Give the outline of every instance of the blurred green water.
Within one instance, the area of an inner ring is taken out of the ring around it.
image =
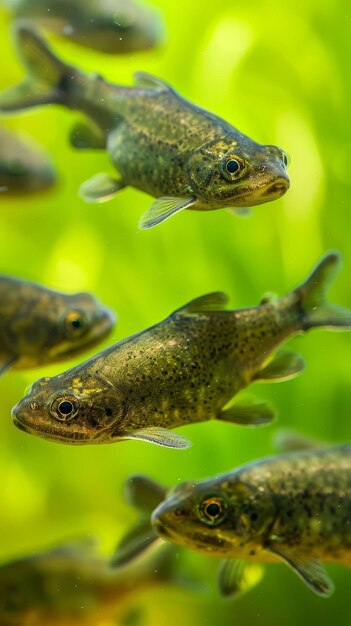
[[[215,289],[229,292],[233,308],[255,305],[265,291],[272,290],[282,294],[302,279],[323,252],[334,247],[342,251],[345,267],[331,294],[333,301],[351,306],[350,270],[351,138],[350,113],[351,91],[351,10],[346,2],[308,0],[282,3],[254,0],[247,4],[154,0],[164,14],[169,38],[161,49],[127,58],[107,57],[55,39],[55,48],[68,60],[122,84],[131,82],[133,71],[142,69],[164,77],[188,98],[222,116],[258,141],[278,144],[291,155],[291,188],[285,198],[256,208],[249,219],[235,218],[224,210],[205,214],[187,211],[148,233],[137,230],[138,218],[150,204],[150,197],[129,188],[107,205],[87,206],[77,196],[78,184],[100,170],[113,171],[105,154],[73,152],[66,136],[78,116],[54,106],[7,120],[7,126],[24,129],[42,143],[53,156],[61,180],[52,192],[19,200],[0,199],[0,272],[33,279],[62,290],[90,289],[118,312],[120,320],[111,342],[155,323],[188,300]],[[0,423],[0,466],[2,489],[0,521],[0,558],[6,559],[74,535],[92,532],[101,536],[106,555],[135,517],[121,498],[122,483],[131,472],[143,472],[171,484],[183,479],[205,477],[272,452],[271,439],[274,427],[251,430],[213,422],[184,428],[184,432],[195,444],[189,451],[177,452],[137,442],[91,447],[62,446],[25,435],[14,428],[8,414],[26,386],[41,375],[59,373],[61,365],[25,373],[7,373],[0,381],[2,416]],[[283,566],[269,566],[262,584],[236,602],[221,601],[215,589],[216,561],[189,554],[186,562],[214,582],[206,593],[156,592],[143,599],[147,608],[147,623],[157,626],[178,624],[269,625],[346,624],[351,620],[350,572],[338,567],[328,568],[336,584],[336,592],[328,602],[315,597]],[[308,364],[302,377],[280,385],[255,385],[252,391],[274,403],[280,415],[276,426],[292,427],[331,441],[350,440],[351,335],[319,331],[294,339],[289,347],[303,352]],[[12,48],[7,15],[0,13],[2,62],[0,88],[13,83],[23,75]]]

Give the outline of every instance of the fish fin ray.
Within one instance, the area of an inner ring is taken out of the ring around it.
[[[302,372],[305,366],[305,361],[299,354],[282,350],[276,354],[272,360],[255,375],[254,379],[258,381],[264,381],[277,382],[286,381],[294,378]]]
[[[126,438],[144,441],[161,446],[170,448],[183,449],[190,447],[192,445],[190,441],[181,435],[165,428],[151,426],[140,429],[128,434]]]
[[[217,420],[234,423],[240,425],[253,427],[267,424],[273,421],[275,417],[275,413],[271,406],[266,402],[250,398],[237,402],[228,408],[221,411],[217,417]]]
[[[221,564],[218,575],[218,583],[220,592],[224,596],[230,596],[232,597],[248,591],[257,585],[261,580],[264,573],[264,569],[260,564],[254,563],[248,563],[247,561],[239,559],[226,559],[221,562]]]
[[[80,150],[90,150],[88,149],[101,150],[106,149],[106,139],[100,129],[94,125],[81,121],[74,125],[75,126],[71,129],[70,138],[70,142],[73,147]]]
[[[136,71],[134,74],[134,78],[136,85],[140,86],[164,91],[165,90],[175,92],[172,86],[165,81],[147,72],[141,71]]]
[[[133,560],[145,551],[159,539],[155,531],[152,529],[151,524],[150,515],[142,515],[138,521],[124,536],[119,543],[113,556],[110,561],[110,565],[113,567],[119,567]]]
[[[74,74],[75,70],[68,65],[60,61],[52,52],[45,42],[35,30],[22,21],[18,23],[15,31],[16,41],[23,62],[28,71],[28,77],[22,82],[12,87],[0,94],[0,111],[7,112],[22,110],[35,106],[48,103],[63,103],[65,99],[64,79]]]
[[[229,298],[224,292],[213,292],[202,296],[201,296],[191,301],[182,307],[176,310],[172,315],[177,315],[186,314],[184,315],[193,314],[198,314],[212,312],[216,312],[224,310],[228,302]]]
[[[328,302],[326,296],[328,289],[334,280],[340,268],[341,260],[339,253],[335,252],[328,252],[321,260],[305,282],[294,290],[294,294],[302,309],[302,313],[301,326],[303,330],[315,327],[327,327],[337,329],[341,327],[351,328],[351,310]]]
[[[125,185],[121,179],[117,179],[104,173],[99,173],[83,183],[80,187],[79,192],[79,197],[85,201],[91,203],[101,203],[109,200],[125,187]]]
[[[139,229],[148,229],[154,227],[173,216],[177,213],[190,207],[195,203],[195,198],[192,197],[188,198],[160,197],[154,201],[150,208],[141,216],[139,223]]]
[[[143,475],[136,474],[129,477],[124,486],[124,494],[127,501],[135,508],[142,511],[152,512],[165,498],[167,490],[164,486]]]
[[[228,206],[227,211],[233,215],[245,218],[250,217],[252,213],[252,208],[250,207],[229,207]]]
[[[319,560],[306,556],[302,552],[295,548],[287,546],[282,547],[273,543],[269,545],[269,550],[282,559],[303,581],[309,588],[317,594],[324,597],[328,597],[334,592],[334,586],[323,565]]]

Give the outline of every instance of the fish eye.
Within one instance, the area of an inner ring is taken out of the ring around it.
[[[222,162],[221,167],[224,177],[231,181],[232,180],[236,180],[242,176],[245,170],[245,164],[244,160],[237,156],[229,156]]]
[[[77,338],[82,336],[86,332],[88,325],[87,319],[85,315],[82,311],[76,310],[72,310],[67,313],[64,318],[64,327],[66,335],[70,338]]]
[[[218,497],[209,497],[202,501],[199,509],[202,520],[203,521],[208,524],[214,526],[222,522],[226,515],[227,509],[226,504],[222,498]]]
[[[287,167],[288,167],[289,163],[290,163],[290,159],[288,155],[288,154],[283,151],[281,152],[281,156],[284,166]]]
[[[50,412],[57,420],[65,422],[69,421],[74,418],[77,413],[79,409],[79,404],[77,399],[73,396],[66,396],[64,397],[57,398],[52,402]]]

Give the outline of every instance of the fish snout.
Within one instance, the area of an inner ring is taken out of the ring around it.
[[[281,197],[282,196],[286,193],[290,186],[290,180],[287,174],[286,175],[280,178],[271,184],[268,188],[266,193],[269,195],[277,197]]]

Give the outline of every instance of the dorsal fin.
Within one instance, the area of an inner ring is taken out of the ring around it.
[[[134,73],[134,79],[136,85],[145,87],[164,91],[165,90],[169,91],[173,93],[176,93],[172,86],[162,79],[158,78],[153,75],[143,71],[138,71]]]
[[[174,315],[201,313],[221,311],[224,310],[228,302],[229,298],[224,292],[212,292],[214,293],[207,294],[191,301],[184,306],[176,310],[173,314]]]

